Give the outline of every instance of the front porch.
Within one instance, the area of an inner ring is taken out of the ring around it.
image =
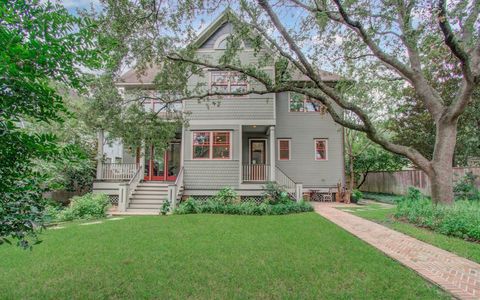
[[[243,125],[241,128],[240,162],[241,184],[263,184],[269,181],[275,181],[275,126],[261,125]]]

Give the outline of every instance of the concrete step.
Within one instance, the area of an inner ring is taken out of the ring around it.
[[[159,209],[145,209],[130,208],[126,209],[126,212],[120,213],[117,215],[157,215],[161,212],[160,211]]]
[[[142,182],[139,182],[138,185],[141,186],[167,186],[172,183],[159,182],[155,182],[146,181]]]
[[[132,194],[145,195],[168,195],[168,191],[164,190],[151,190],[135,189]]]
[[[166,198],[165,200],[163,199],[131,199],[129,203],[132,204],[163,204],[164,201],[166,201]]]
[[[163,203],[155,204],[136,204],[130,203],[128,209],[155,209],[159,210],[162,207]]]
[[[149,200],[163,200],[168,198],[168,195],[140,195],[136,194],[138,195],[132,195],[130,198],[130,200],[136,200],[140,199]]]

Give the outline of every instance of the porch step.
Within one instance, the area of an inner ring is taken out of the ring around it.
[[[129,204],[126,212],[130,212],[151,213],[158,214],[164,202],[168,200],[168,185],[172,183],[149,181],[141,181],[137,186],[133,192],[129,199]],[[179,200],[183,191],[183,187],[182,187],[179,194]]]
[[[130,203],[129,208],[130,209],[144,209],[148,210],[155,209],[159,210],[162,206],[163,204],[163,200],[162,202],[153,204],[151,203]]]
[[[131,194],[136,195],[168,195],[168,190],[160,190],[154,189],[150,190],[138,189],[138,188]]]

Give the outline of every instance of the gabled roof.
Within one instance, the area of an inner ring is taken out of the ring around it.
[[[140,72],[137,69],[133,68],[129,70],[121,75],[116,83],[117,86],[144,86],[153,85],[153,81],[160,70],[160,67],[155,65],[156,66],[151,66]]]
[[[152,66],[147,68],[142,72],[138,72],[134,68],[121,75],[116,85],[121,86],[145,86],[152,85],[156,75],[157,75],[161,68],[158,66]],[[222,26],[232,18],[236,18],[236,16],[230,8],[226,8],[208,27],[205,28],[191,44],[198,47],[202,45]],[[337,74],[322,70],[318,70],[323,81],[330,82],[340,81],[341,77]],[[293,72],[292,73],[292,81],[310,81],[309,78],[298,70]]]
[[[230,18],[235,17],[235,16],[231,9],[227,8],[208,26],[201,32],[200,32],[198,36],[191,44],[199,47],[224,24],[227,23]]]

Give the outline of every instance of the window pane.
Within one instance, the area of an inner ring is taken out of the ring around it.
[[[215,159],[229,159],[230,147],[229,145],[223,146],[218,146],[214,145],[213,148],[213,153],[212,157]]]
[[[193,144],[196,145],[209,145],[210,141],[210,132],[194,132],[193,135]]]
[[[304,110],[304,95],[296,93],[290,93],[290,111],[295,112],[303,112]]]
[[[217,145],[220,144],[229,144],[229,132],[213,132],[213,143]]]
[[[208,159],[209,157],[209,152],[210,146],[193,146],[193,158],[200,159],[198,158],[204,159]]]
[[[286,150],[280,149],[280,160],[288,160],[289,158],[289,150]]]
[[[231,87],[231,92],[234,93],[245,93],[247,90],[246,85],[236,85],[232,84]]]
[[[288,151],[289,145],[289,141],[285,140],[281,140],[283,141],[280,141],[280,149],[287,149]]]
[[[319,112],[321,111],[322,103],[317,100],[307,100],[305,103],[305,111],[310,112]]]
[[[317,142],[316,140],[315,158],[317,160],[325,160],[327,159],[326,155],[327,151],[326,146],[326,141],[322,140],[318,140]]]
[[[212,72],[212,84],[223,84],[227,85],[228,83],[228,72]]]

